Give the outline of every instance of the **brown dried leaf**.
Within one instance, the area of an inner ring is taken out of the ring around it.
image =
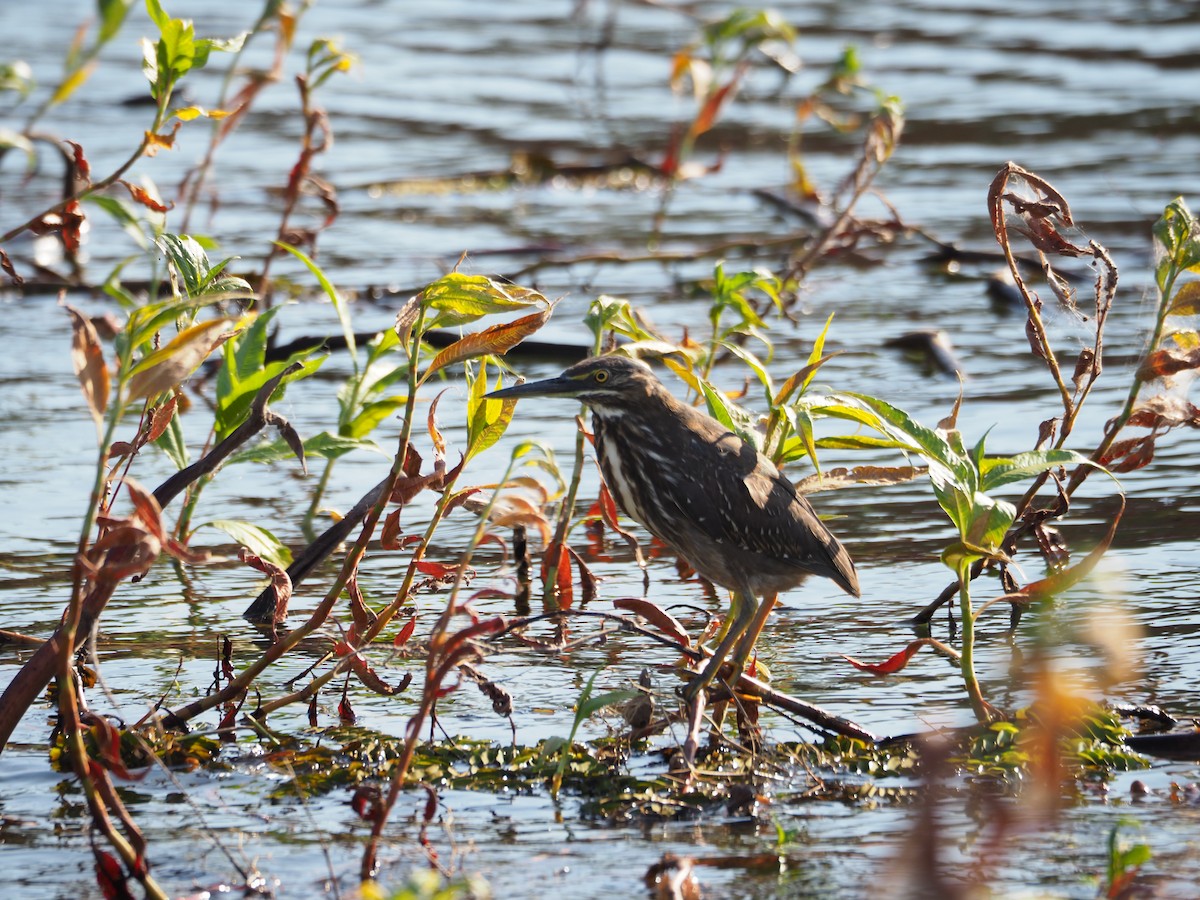
[[[104,358],[102,346],[97,332],[90,319],[73,307],[67,306],[67,310],[72,320],[72,362],[90,411],[98,427],[102,422],[108,404],[110,389],[110,377]]]
[[[18,287],[24,285],[24,279],[17,273],[13,264],[7,253],[2,249],[0,249],[0,269],[8,274],[14,285]]]
[[[1097,361],[1095,353],[1091,348],[1083,348],[1079,355],[1072,378],[1076,390],[1081,390],[1084,380],[1089,377],[1093,379],[1100,374],[1100,366]]]
[[[1147,465],[1152,461],[1153,457],[1155,435],[1151,434],[1147,436],[1115,442],[1101,459],[1100,463],[1111,471],[1117,473],[1122,473],[1136,470]]]
[[[422,384],[435,372],[451,364],[485,355],[503,355],[523,340],[537,331],[549,320],[554,308],[553,303],[539,312],[524,316],[508,323],[492,326],[480,332],[466,336],[440,351],[430,363],[420,380]]]
[[[522,526],[535,528],[540,535],[544,544],[550,543],[552,531],[550,524],[541,508],[523,497],[507,494],[496,501],[489,516],[489,522],[500,527],[513,527]]]
[[[1052,441],[1056,433],[1059,421],[1059,417],[1052,417],[1040,423],[1038,433],[1038,439],[1035,449],[1042,449],[1048,442]]]
[[[177,398],[173,395],[167,402],[157,407],[152,408],[150,412],[150,425],[145,438],[145,443],[151,443],[157,440],[165,431],[174,416],[177,405]]]
[[[1136,373],[1136,377],[1141,381],[1145,382],[1164,377],[1183,371],[1200,367],[1200,348],[1187,353],[1176,353],[1169,350],[1157,350],[1149,353]]]
[[[1159,394],[1146,401],[1134,411],[1127,422],[1129,426],[1146,428],[1156,430],[1164,430],[1183,425],[1200,428],[1200,409],[1181,397]]]
[[[160,542],[165,543],[167,539],[162,522],[162,510],[155,496],[144,488],[140,483],[131,478],[126,478],[123,483],[134,507],[134,518],[140,521],[149,532]]]
[[[412,329],[416,323],[420,312],[420,305],[419,295],[415,295],[405,302],[397,314],[396,321],[393,328],[399,338],[402,345],[408,345]]]
[[[111,584],[132,577],[145,575],[161,551],[161,544],[152,534],[123,520],[117,520],[104,535],[95,542],[86,555],[94,573],[94,580]]]
[[[172,202],[165,203],[151,194],[147,189],[133,184],[122,179],[118,182],[126,187],[134,200],[154,212],[161,213],[169,212],[174,206]]]
[[[380,543],[383,549],[393,551],[401,548],[400,536],[402,532],[400,525],[400,516],[403,509],[395,509],[386,516],[380,538]]]

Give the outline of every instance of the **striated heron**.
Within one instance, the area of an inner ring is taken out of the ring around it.
[[[740,673],[779,593],[798,585],[810,573],[830,578],[846,592],[859,597],[857,574],[847,551],[819,519],[810,504],[768,458],[710,416],[675,399],[644,362],[621,356],[607,355],[588,359],[570,367],[557,377],[507,388],[486,395],[490,399],[556,396],[576,398],[592,409],[596,452],[604,479],[621,510],[679,553],[704,579],[732,590],[732,611],[717,649],[687,690],[689,700],[708,685],[733,649],[733,679]]]

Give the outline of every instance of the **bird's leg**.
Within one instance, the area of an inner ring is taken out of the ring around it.
[[[725,632],[716,649],[699,674],[693,678],[684,690],[684,698],[689,702],[693,701],[700,692],[709,686],[720,670],[730,651],[745,633],[756,616],[757,601],[752,591],[735,590],[732,595],[731,611]]]
[[[746,663],[766,624],[767,620],[777,601],[777,592],[766,595],[759,606],[752,622],[738,643],[734,653],[733,662],[735,673],[740,674],[744,669]]]

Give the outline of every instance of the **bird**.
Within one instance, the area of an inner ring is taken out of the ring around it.
[[[486,394],[486,399],[541,397],[576,398],[591,409],[595,450],[603,479],[621,510],[681,556],[703,579],[731,590],[731,611],[712,656],[683,692],[691,702],[714,681],[732,650],[732,680],[737,681],[779,593],[795,587],[811,574],[826,577],[852,596],[860,596],[858,577],[850,555],[788,478],[758,449],[712,417],[674,397],[644,361],[611,352],[576,363],[554,378],[514,385]]]

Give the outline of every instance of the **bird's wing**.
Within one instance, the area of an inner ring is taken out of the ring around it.
[[[706,416],[702,425],[693,421],[685,448],[681,448],[674,463],[680,468],[673,473],[664,473],[654,479],[661,501],[716,542],[737,547],[831,578],[850,593],[858,594],[857,577],[848,554],[806,501],[768,459],[747,443]]]

